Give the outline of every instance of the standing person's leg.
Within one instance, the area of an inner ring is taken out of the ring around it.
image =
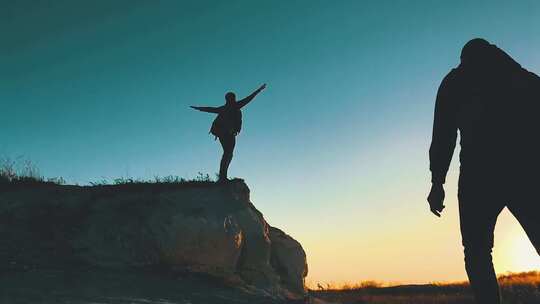
[[[220,163],[219,180],[222,181],[227,181],[227,176],[228,168],[233,156],[233,153],[235,145],[235,136],[231,134],[228,135],[220,136],[219,139],[223,149],[223,153],[222,158]]]
[[[460,225],[465,258],[465,267],[473,293],[478,304],[501,304],[499,288],[492,261],[492,251],[494,239],[494,230],[497,218],[504,207],[504,199],[493,192],[493,185],[490,187],[483,182],[476,179],[469,181],[460,176],[459,195],[459,203]]]

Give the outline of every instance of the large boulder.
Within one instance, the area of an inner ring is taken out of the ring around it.
[[[274,227],[270,227],[269,234],[272,245],[271,248],[271,263],[272,267],[278,274],[283,285],[287,286],[291,291],[300,293],[305,290],[304,279],[307,275],[308,268],[305,253],[300,243],[279,229]]]
[[[0,187],[0,268],[72,267],[80,265],[110,269],[132,269],[156,267],[208,274],[257,288],[274,295],[291,294],[301,296],[304,292],[304,279],[307,274],[306,256],[300,244],[282,231],[269,226],[262,215],[250,201],[248,187],[241,179],[226,184],[204,183],[180,184],[134,184],[90,187],[47,185]]]

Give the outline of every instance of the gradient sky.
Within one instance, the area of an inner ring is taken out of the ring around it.
[[[242,98],[264,82],[269,87],[244,110],[244,124],[229,175],[245,178],[252,191],[252,200],[271,225],[279,226],[301,242],[307,252],[310,271],[308,282],[352,282],[369,279],[403,283],[464,279],[456,200],[457,158],[453,163],[447,185],[447,207],[441,220],[430,214],[425,199],[429,186],[428,155],[435,94],[442,77],[458,63],[461,46],[472,37],[484,37],[504,49],[529,70],[540,73],[540,1],[404,1],[69,1],[0,1],[0,156],[15,158],[21,156],[34,162],[46,177],[63,176],[68,182],[81,184],[119,177],[147,178],[170,175],[193,177],[199,172],[215,175],[222,149],[207,132],[214,116],[189,109],[188,105],[222,105],[225,91],[233,90]],[[540,261],[513,218],[505,211],[498,224],[494,256],[498,273],[540,268]]]

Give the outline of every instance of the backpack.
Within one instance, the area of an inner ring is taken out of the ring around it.
[[[235,135],[240,132],[242,125],[242,114],[240,108],[234,108],[230,109],[226,108],[221,112],[220,112],[213,122],[210,131],[210,133],[216,137],[216,138],[222,136],[229,134],[233,134]]]

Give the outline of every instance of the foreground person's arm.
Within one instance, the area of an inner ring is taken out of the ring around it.
[[[443,184],[445,183],[446,176],[453,154],[455,148],[457,136],[456,111],[456,100],[453,100],[451,90],[456,88],[451,88],[455,72],[451,72],[442,82],[439,88],[436,101],[434,119],[432,140],[429,152],[430,160],[430,170],[432,174],[431,181],[432,185],[428,200],[431,212],[440,217],[440,213],[444,208],[444,198],[445,196]]]

